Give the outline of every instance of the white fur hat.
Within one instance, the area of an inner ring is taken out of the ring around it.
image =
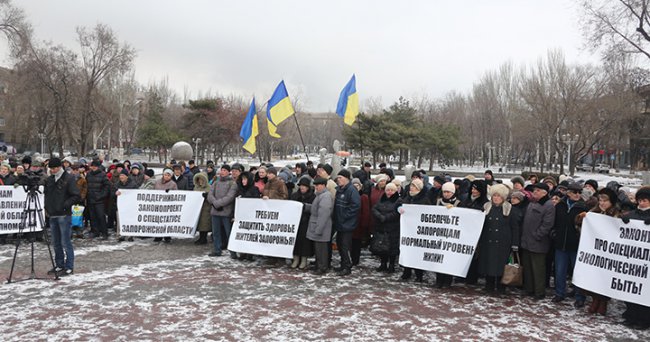
[[[507,199],[510,192],[510,190],[506,185],[500,184],[496,184],[492,186],[491,185],[489,192],[490,196],[494,196],[492,195],[497,194],[505,200]]]
[[[446,191],[454,193],[456,192],[456,188],[453,182],[447,182],[442,185],[442,191],[444,192]]]

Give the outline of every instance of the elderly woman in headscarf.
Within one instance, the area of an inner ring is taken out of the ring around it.
[[[212,229],[210,210],[211,206],[207,199],[207,195],[210,190],[209,180],[207,174],[203,172],[199,172],[193,176],[194,187],[193,191],[198,191],[202,193],[204,199],[201,208],[197,229],[199,233],[199,238],[194,243],[197,245],[202,245],[207,244],[207,235]]]
[[[485,220],[481,236],[478,243],[478,248],[481,252],[479,258],[478,270],[480,274],[484,275],[486,279],[485,289],[488,293],[496,290],[500,293],[505,293],[505,286],[500,282],[503,275],[504,267],[508,262],[511,251],[518,251],[519,239],[519,229],[520,231],[518,209],[513,206],[507,200],[509,193],[509,188],[502,184],[495,184],[490,189],[491,200],[484,205]]]

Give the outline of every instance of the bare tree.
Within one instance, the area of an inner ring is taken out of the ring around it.
[[[93,132],[95,122],[101,119],[96,109],[97,91],[101,82],[112,74],[128,71],[131,67],[136,54],[134,49],[127,44],[120,44],[112,30],[107,25],[99,24],[91,31],[81,27],[77,28],[78,39],[81,50],[82,72],[84,88],[82,108],[79,116],[80,128],[77,140],[80,153],[85,153],[89,138]]]

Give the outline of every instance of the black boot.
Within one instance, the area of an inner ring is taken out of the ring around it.
[[[389,260],[389,264],[388,268],[387,273],[394,273],[395,271],[395,265],[396,257],[394,256],[390,256]]]
[[[412,271],[411,268],[404,268],[403,272],[401,276],[402,281],[403,280],[407,280],[410,279]]]
[[[384,256],[382,256],[380,260],[381,260],[381,264],[380,265],[376,270],[378,272],[382,272],[387,271],[388,267],[387,269],[388,258]]]
[[[195,245],[202,245],[207,244],[207,236],[208,232],[200,232],[199,239],[194,242]]]
[[[419,282],[423,282],[423,277],[424,271],[422,270],[417,269],[415,270],[416,280],[414,281]]]

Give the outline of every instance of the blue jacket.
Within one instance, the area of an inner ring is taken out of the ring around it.
[[[351,232],[355,230],[357,226],[358,213],[361,205],[361,200],[359,192],[353,187],[351,183],[348,183],[344,188],[337,187],[333,219],[333,225],[336,231],[345,232]]]

